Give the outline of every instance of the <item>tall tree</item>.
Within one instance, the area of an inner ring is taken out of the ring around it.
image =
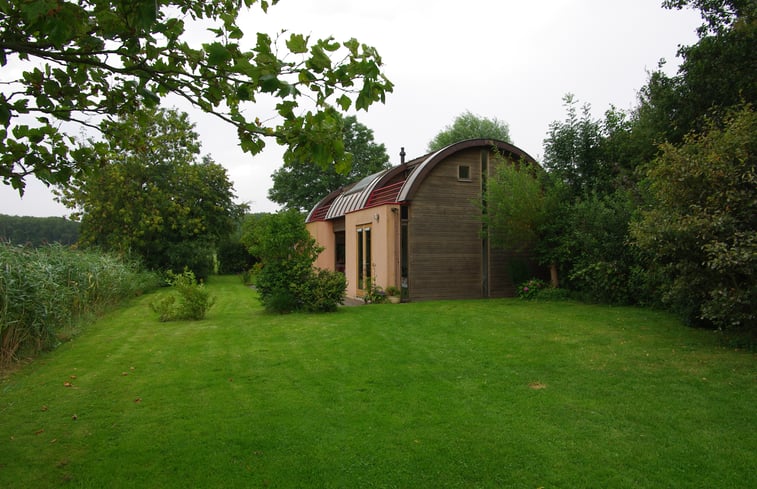
[[[458,116],[451,125],[447,126],[436,135],[428,144],[428,152],[436,151],[454,143],[468,139],[485,138],[511,142],[508,124],[495,118],[491,119],[479,116],[467,111]]]
[[[575,196],[585,195],[598,191],[604,193],[609,191],[612,178],[612,164],[604,158],[602,148],[605,137],[601,122],[593,120],[590,113],[591,107],[587,104],[582,105],[580,117],[578,111],[578,100],[571,94],[566,94],[563,99],[567,114],[565,121],[555,121],[550,124],[548,136],[544,141],[544,164],[553,176],[567,184]]]
[[[565,120],[553,122],[545,142],[545,167],[549,170],[552,184],[549,188],[549,213],[541,228],[541,239],[537,247],[542,260],[554,262],[560,272],[562,283],[582,294],[586,299],[604,302],[625,303],[640,299],[634,276],[639,262],[634,250],[626,246],[629,222],[634,212],[635,204],[629,191],[636,185],[635,168],[640,162],[636,154],[638,142],[631,137],[632,122],[626,114],[612,107],[605,114],[604,121],[591,118],[590,106],[584,105],[579,113],[577,100],[570,94],[564,97],[567,115]]]
[[[311,161],[318,165],[348,168],[350,161],[340,137],[340,110],[366,109],[375,102],[383,102],[392,85],[381,72],[382,61],[376,50],[353,39],[341,42],[293,33],[274,37],[259,32],[252,43],[245,43],[245,34],[238,24],[239,12],[256,4],[265,12],[279,0],[127,0],[26,0],[0,3],[0,66],[4,67],[0,97],[0,178],[23,192],[25,178],[31,174],[48,183],[62,183],[91,164],[85,150],[79,149],[62,123],[74,123],[94,129],[98,126],[91,118],[118,118],[143,105],[156,106],[164,96],[175,95],[235,126],[242,149],[253,154],[262,150],[268,137],[287,146],[285,156],[288,161]],[[207,26],[216,39],[199,46],[186,22]],[[278,99],[275,116],[257,113],[254,103],[263,96]]]
[[[92,142],[88,150],[92,164],[86,173],[60,189],[61,200],[68,206],[79,210],[73,216],[81,219],[81,242],[126,254],[131,253],[140,256],[150,268],[180,271],[187,265],[201,278],[209,272],[208,256],[219,239],[226,236],[234,229],[237,217],[243,209],[235,204],[233,190],[225,169],[207,157],[201,159],[199,142],[187,115],[173,110],[149,110],[131,114],[118,121],[103,122],[102,127],[106,142]]]
[[[389,159],[384,144],[375,144],[372,130],[359,122],[355,116],[347,116],[344,121],[343,137],[346,151],[352,155],[352,167],[348,173],[338,172],[335,167],[323,168],[310,161],[298,161],[286,162],[283,167],[273,173],[273,185],[268,194],[271,200],[283,205],[288,209],[294,209],[305,211],[312,209],[319,200],[334,190],[359,179],[389,167]]]
[[[666,142],[680,144],[691,131],[701,132],[707,130],[713,120],[721,120],[729,108],[745,103],[757,104],[757,3],[753,0],[667,0],[662,4],[668,8],[694,7],[700,10],[706,22],[699,28],[700,39],[695,45],[681,47],[678,54],[683,59],[675,76],[668,76],[661,69],[651,73],[648,83],[640,91],[640,99],[634,122],[634,139],[647,139],[646,152],[651,158],[655,156],[657,145]]]

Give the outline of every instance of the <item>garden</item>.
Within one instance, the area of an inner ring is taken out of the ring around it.
[[[88,326],[72,340],[4,372],[0,386],[1,488],[55,487],[483,487],[636,487],[751,487],[757,485],[755,354],[729,346],[716,331],[687,328],[671,314],[638,308],[582,304],[578,302],[510,299],[431,302],[344,307],[331,314],[265,312],[255,291],[233,276],[212,277],[206,287],[213,302],[204,319],[162,322],[150,305],[175,292],[167,288],[135,297]]]

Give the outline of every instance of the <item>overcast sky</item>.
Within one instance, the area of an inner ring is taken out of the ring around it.
[[[563,94],[572,93],[583,103],[591,104],[595,117],[600,117],[611,104],[623,110],[634,107],[637,93],[662,58],[667,59],[666,72],[674,74],[680,60],[675,56],[679,46],[696,43],[696,27],[702,22],[697,11],[662,10],[660,0],[448,0],[384,0],[376,3],[351,0],[282,0],[265,15],[255,10],[244,15],[240,23],[253,43],[256,31],[274,33],[280,29],[320,37],[332,36],[341,41],[354,37],[377,48],[383,59],[385,73],[396,86],[384,105],[372,106],[368,112],[358,112],[358,120],[374,131],[375,142],[384,144],[393,164],[399,163],[400,147],[404,147],[409,159],[424,154],[429,140],[466,110],[483,117],[496,118],[509,124],[512,142],[541,162],[544,141],[550,122],[564,119]],[[235,130],[210,116],[191,111],[204,151],[227,168],[240,202],[248,202],[253,212],[275,211],[278,207],[266,199],[273,171],[281,165],[282,150],[271,140],[263,153],[253,157],[238,150]],[[65,216],[71,212],[53,201],[52,195],[40,182],[30,181],[23,200],[9,187],[0,184],[0,213],[33,216]]]

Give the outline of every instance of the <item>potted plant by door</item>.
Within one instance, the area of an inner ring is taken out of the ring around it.
[[[386,295],[390,303],[400,303],[401,299],[401,290],[397,287],[390,284],[385,290]]]

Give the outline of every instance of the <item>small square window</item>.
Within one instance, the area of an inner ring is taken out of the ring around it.
[[[463,181],[471,181],[470,169],[470,165],[459,165],[458,168],[458,180]]]

